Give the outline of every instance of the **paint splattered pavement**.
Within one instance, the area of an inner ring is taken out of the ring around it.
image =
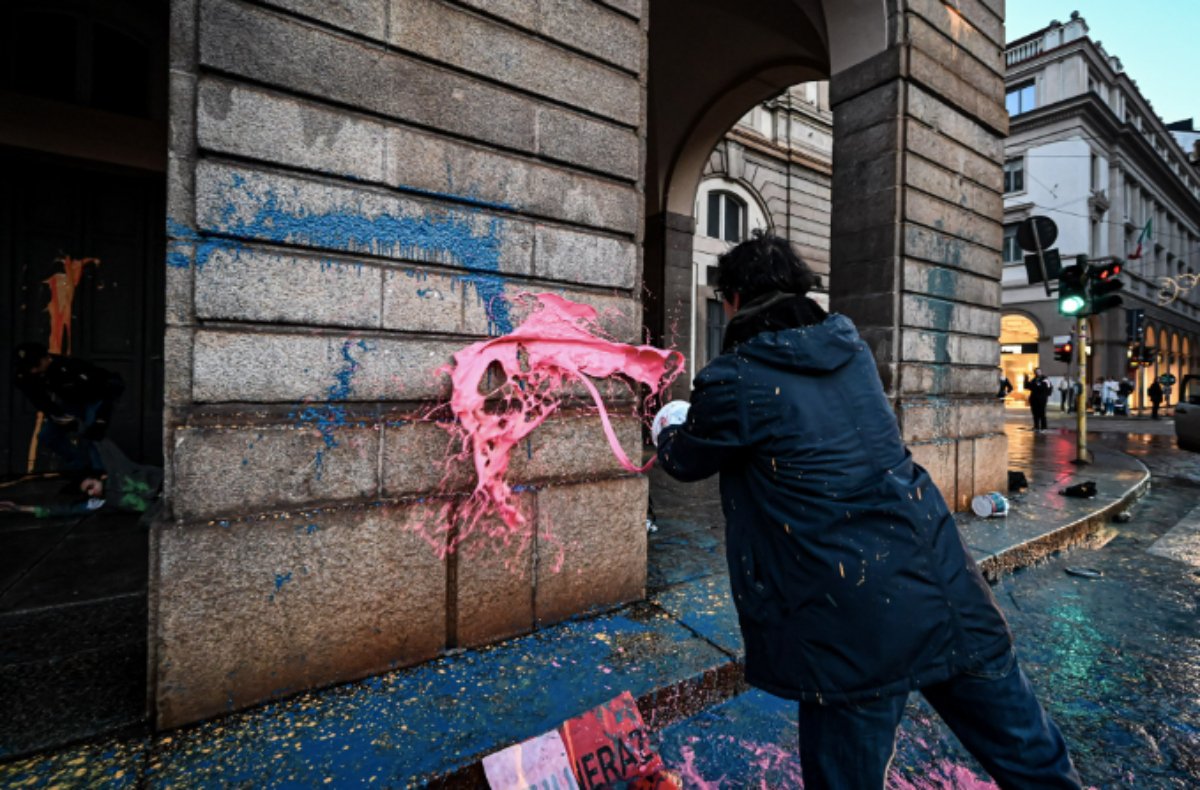
[[[714,485],[674,486],[653,476],[653,499],[659,530],[651,535],[650,600],[608,614],[560,625],[483,650],[461,652],[421,666],[296,697],[170,733],[102,737],[73,747],[0,763],[0,786],[418,786],[449,774],[465,787],[480,783],[479,757],[540,732],[627,689],[634,693],[669,765],[685,771],[694,787],[798,786],[796,705],[745,689],[737,662],[742,647],[725,580],[720,513]],[[1200,578],[1187,562],[1147,551],[1170,531],[1185,536],[1199,501],[1200,456],[1176,452],[1167,436],[1097,435],[1098,463],[1086,471],[1101,491],[1096,500],[1062,500],[1056,489],[1078,470],[1062,465],[1071,445],[1070,434],[1024,434],[1016,424],[1010,432],[1014,465],[1024,465],[1031,482],[1007,521],[964,518],[961,524],[972,548],[999,535],[1017,548],[1029,543],[1021,525],[1050,532],[1104,509],[1126,509],[1122,499],[1141,485],[1145,468],[1117,452],[1134,453],[1161,477],[1134,508],[1132,522],[1111,526],[1105,542],[1079,546],[1000,579],[995,591],[1012,623],[1026,670],[1069,740],[1086,781],[1099,787],[1188,787],[1200,780],[1200,630],[1196,616]],[[898,745],[893,788],[984,787],[969,758],[914,695]],[[1069,575],[1063,569],[1079,565],[1103,572],[1098,580]],[[982,558],[995,547],[974,548]]]

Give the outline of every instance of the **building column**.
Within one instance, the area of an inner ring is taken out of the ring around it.
[[[1130,251],[1125,249],[1125,232],[1124,222],[1126,218],[1124,207],[1124,172],[1115,164],[1111,164],[1109,175],[1109,186],[1110,206],[1108,214],[1108,244],[1109,254],[1123,260],[1125,255]],[[1119,222],[1113,219],[1119,217]]]
[[[1009,122],[1003,104],[1003,22],[986,2],[960,11],[938,0],[909,0],[903,26],[905,38],[877,56],[832,76],[831,93],[834,115],[831,306],[852,318],[875,355],[885,389],[896,409],[903,437],[955,509],[967,509],[973,494],[1004,488],[1007,465],[1002,406],[994,396],[999,361],[1003,139]]]
[[[666,211],[647,218],[644,247],[644,288],[647,295],[645,322],[651,333],[650,342],[662,348],[676,349],[688,356],[690,348],[691,314],[693,303],[693,253],[695,221],[692,216]],[[687,374],[676,378],[669,393],[672,398],[687,399],[690,393],[692,379],[701,367],[689,357]]]

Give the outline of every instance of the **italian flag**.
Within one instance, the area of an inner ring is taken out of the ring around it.
[[[1149,219],[1138,237],[1136,250],[1128,255],[1126,259],[1141,259],[1143,252],[1143,243],[1149,240],[1152,230],[1152,219]]]

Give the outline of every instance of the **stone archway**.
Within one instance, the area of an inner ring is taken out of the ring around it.
[[[684,346],[678,331],[691,309],[691,208],[703,161],[720,135],[750,106],[799,81],[829,77],[834,116],[830,307],[853,318],[875,354],[881,379],[897,410],[903,436],[955,506],[964,509],[975,492],[1000,486],[1006,470],[1002,413],[994,397],[1000,327],[1001,167],[1008,118],[1003,106],[1003,17],[995,3],[979,3],[964,11],[937,0],[867,0],[845,3],[776,0],[759,4],[752,19],[729,1],[705,0],[703,14],[685,0],[655,0],[651,20],[644,268],[648,295],[645,313],[650,336],[667,345]]]
[[[1024,312],[1004,313],[1001,322],[1001,331],[999,340],[1001,348],[1001,372],[1015,388],[1006,399],[1006,405],[1014,405],[1023,407],[1027,404],[1028,394],[1024,387],[1024,383],[1041,364],[1038,345],[1042,337],[1042,329],[1034,317]]]

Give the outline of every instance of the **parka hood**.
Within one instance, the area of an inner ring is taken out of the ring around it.
[[[733,353],[780,369],[810,372],[825,372],[837,370],[850,362],[855,353],[865,347],[853,323],[847,316],[832,313],[820,324],[759,333],[735,348]]]

